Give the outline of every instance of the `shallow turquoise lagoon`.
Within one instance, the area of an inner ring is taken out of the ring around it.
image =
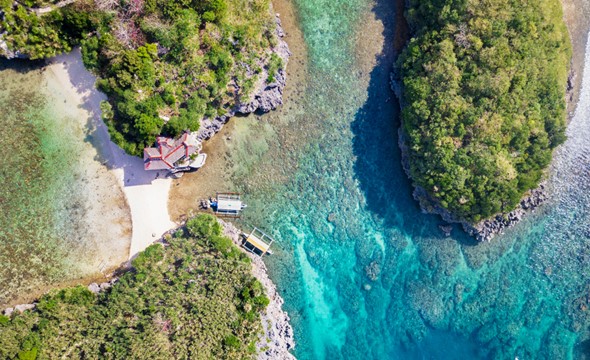
[[[590,213],[589,208],[590,166],[590,85],[587,79],[578,112],[569,129],[570,140],[557,152],[551,180],[552,201],[492,243],[477,244],[456,226],[451,237],[445,238],[438,226],[443,224],[438,217],[422,214],[411,196],[411,186],[402,170],[397,142],[397,105],[389,88],[388,75],[395,58],[392,50],[395,8],[393,2],[350,0],[294,0],[308,50],[308,82],[301,95],[288,99],[282,111],[268,117],[272,135],[266,155],[257,154],[258,164],[236,181],[248,195],[249,208],[244,221],[262,226],[278,237],[275,254],[267,259],[295,328],[297,346],[294,354],[303,359],[373,359],[398,358],[467,359],[483,358],[520,359],[542,358],[553,359],[581,357],[588,348],[586,341],[590,322]],[[362,45],[374,38],[383,38],[384,46],[376,58],[376,65],[367,71],[365,63],[375,56]]]

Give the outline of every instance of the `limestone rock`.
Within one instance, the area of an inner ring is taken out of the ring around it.
[[[286,72],[284,68],[279,70],[275,75],[272,83],[267,83],[268,73],[268,69],[264,68],[257,86],[256,86],[252,96],[248,99],[240,100],[236,105],[225,114],[218,116],[213,119],[206,118],[201,120],[200,127],[197,133],[197,139],[201,141],[209,139],[215,134],[228,122],[230,118],[237,114],[250,114],[258,111],[265,113],[275,109],[279,106],[283,104],[283,90],[286,84]],[[272,51],[282,59],[284,64],[286,65],[291,54],[286,43],[283,38],[285,35],[278,13],[275,19],[276,25],[276,33],[279,39],[278,44]]]
[[[34,304],[20,304],[22,305],[17,305],[14,307],[14,311],[23,312],[27,310],[30,310],[35,308],[37,306]]]
[[[92,283],[88,286],[88,290],[96,294],[100,292],[100,286],[96,283]]]

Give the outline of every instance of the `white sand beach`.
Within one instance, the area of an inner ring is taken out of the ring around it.
[[[99,155],[101,163],[114,173],[125,196],[130,210],[132,222],[132,231],[131,242],[127,256],[130,260],[136,254],[147,247],[175,225],[171,220],[168,211],[168,198],[172,180],[163,178],[165,172],[149,171],[144,171],[142,159],[128,155],[111,141],[106,126],[100,118],[100,102],[106,100],[106,96],[94,87],[96,77],[87,71],[83,65],[79,48],[69,53],[52,58],[46,71],[51,71],[64,87],[71,90],[73,100],[89,113],[88,125],[93,144],[99,148]]]

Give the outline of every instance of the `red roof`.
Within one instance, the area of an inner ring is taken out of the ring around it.
[[[176,140],[164,137],[156,137],[156,148],[144,148],[144,166],[145,170],[161,170],[174,168],[174,164],[196,152],[197,148],[196,145],[192,144],[188,133],[184,133],[180,138]]]

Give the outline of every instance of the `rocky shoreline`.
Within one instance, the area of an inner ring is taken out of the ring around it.
[[[261,322],[263,331],[259,334],[259,339],[256,345],[258,352],[257,359],[262,360],[292,360],[296,359],[289,351],[295,347],[294,335],[289,316],[282,308],[284,301],[277,291],[275,285],[268,276],[267,269],[261,257],[248,252],[242,248],[240,241],[240,231],[233,224],[219,220],[223,227],[224,234],[233,240],[237,247],[250,257],[252,261],[252,275],[262,284],[265,289],[270,302],[266,309],[261,315]],[[101,283],[92,283],[87,286],[88,290],[96,294],[105,291],[118,282],[119,278],[117,275],[113,275],[109,281]],[[26,304],[20,304],[4,309],[3,315],[9,317],[15,312],[23,312],[27,310],[32,310],[36,308],[37,302]],[[163,244],[167,235],[170,236],[179,229],[175,228],[167,232],[158,242]],[[130,267],[125,267],[118,270],[117,274],[130,270]]]
[[[419,204],[422,211],[426,213],[439,215],[446,222],[450,224],[454,223],[460,224],[469,235],[475,237],[477,241],[490,241],[497,235],[503,233],[506,229],[515,225],[523,219],[527,213],[532,212],[549,198],[547,191],[546,181],[542,181],[536,189],[530,190],[527,194],[520,202],[517,208],[507,213],[501,213],[474,224],[458,219],[446,209],[439,205],[437,201],[431,197],[425,189],[413,183],[414,189],[412,196]],[[402,124],[398,131],[398,145],[401,151],[402,166],[409,179],[412,180],[409,170],[409,163],[407,147]],[[391,88],[400,104],[400,108],[404,107],[401,94],[403,90],[401,79],[394,69],[390,75],[391,83]],[[569,102],[574,98],[573,93],[573,84],[575,77],[573,69],[568,77],[567,90],[567,98]],[[451,230],[445,226],[440,227],[447,237],[450,235]]]
[[[261,64],[262,72],[260,76],[255,90],[248,100],[237,104],[224,115],[218,116],[213,119],[202,119],[200,127],[197,133],[197,138],[201,141],[210,139],[214,135],[234,116],[238,114],[244,115],[256,112],[268,112],[283,104],[283,91],[286,84],[286,65],[291,54],[287,44],[284,39],[285,35],[279,15],[275,13],[276,33],[278,40],[278,44],[271,51],[283,60],[283,66],[274,76],[274,80],[271,84],[267,82],[268,75],[268,69]]]
[[[284,301],[277,291],[275,285],[268,276],[267,269],[261,257],[243,250],[252,260],[253,269],[251,274],[260,281],[266,290],[270,302],[265,311],[261,316],[263,330],[256,345],[258,352],[257,360],[291,360],[296,358],[289,351],[295,347],[293,330],[290,324],[290,319],[288,315],[282,308]],[[241,250],[240,231],[233,224],[219,220],[223,226],[225,235],[230,238]]]

